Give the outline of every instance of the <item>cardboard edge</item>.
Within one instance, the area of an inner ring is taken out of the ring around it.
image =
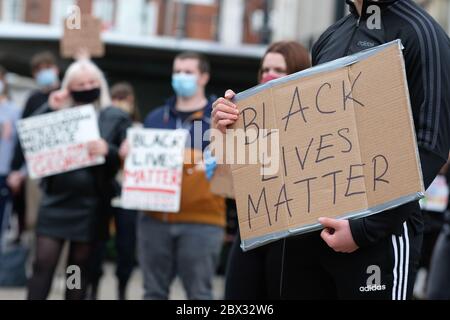
[[[413,117],[411,101],[408,97],[407,102],[408,107],[407,110],[409,116],[409,120],[412,125],[411,128],[411,132],[413,139],[415,153],[417,166],[419,170],[419,178],[421,185],[422,192],[425,193],[425,187],[423,177],[423,173],[421,164],[417,137],[415,129],[415,125]],[[401,53],[404,48],[400,42],[400,60],[401,66],[403,73],[403,80],[405,84],[405,96],[410,97],[408,82],[406,75],[406,68],[404,59]]]
[[[233,100],[234,103],[238,102],[269,88],[280,85],[295,79],[303,78],[319,74],[325,72],[333,71],[340,68],[346,67],[372,56],[390,46],[399,46],[402,50],[403,46],[400,39],[397,39],[373,48],[367,49],[350,56],[343,57],[336,60],[312,67],[302,71],[277,79],[268,82],[264,84],[253,87],[237,94]]]
[[[241,248],[244,252],[290,236],[298,235],[322,229],[322,225],[318,222],[313,224],[307,225],[300,228],[287,230],[273,233],[258,237],[247,239],[241,241]],[[380,212],[395,208],[407,203],[418,200],[424,197],[424,192],[415,192],[417,193],[410,194],[370,208],[350,213],[337,217],[337,219],[347,219],[352,220],[367,217]]]

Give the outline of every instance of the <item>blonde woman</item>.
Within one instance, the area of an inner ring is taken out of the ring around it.
[[[33,274],[28,286],[28,299],[46,299],[50,290],[55,269],[65,242],[69,242],[69,252],[67,265],[75,265],[81,268],[81,289],[66,289],[66,299],[85,299],[89,258],[96,242],[103,239],[107,236],[107,215],[111,198],[114,196],[114,178],[120,166],[120,160],[118,154],[119,147],[126,134],[126,130],[131,124],[130,117],[124,112],[117,108],[111,107],[111,101],[106,80],[100,69],[88,59],[82,59],[72,64],[68,69],[63,80],[61,90],[52,93],[49,98],[49,103],[38,110],[35,114],[40,114],[86,104],[93,104],[97,110],[101,139],[89,143],[89,153],[94,156],[105,156],[106,160],[105,164],[56,175],[43,179],[41,185],[43,196],[40,206],[37,226],[36,257],[33,266]]]

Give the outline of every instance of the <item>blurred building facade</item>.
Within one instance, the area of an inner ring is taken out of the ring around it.
[[[163,97],[172,94],[170,83],[172,60],[178,51],[193,50],[207,54],[211,61],[213,70],[209,88],[211,93],[221,94],[227,89],[243,90],[256,84],[256,75],[261,57],[270,42],[281,40],[296,40],[309,47],[326,28],[349,12],[344,0],[0,0],[0,63],[12,72],[30,77],[29,62],[31,55],[43,50],[49,50],[58,55],[64,20],[69,14],[72,6],[77,5],[82,14],[90,14],[101,18],[106,49],[106,56],[96,62],[105,72],[111,84],[117,81],[128,80],[136,86],[139,100],[144,101],[142,113],[165,101]],[[450,0],[415,0],[422,4],[450,34]],[[61,68],[63,71],[70,61],[61,59]]]
[[[104,30],[114,33],[131,35],[182,38],[217,42],[227,46],[238,46],[242,44],[266,44],[272,41],[283,39],[293,39],[308,43],[314,39],[328,26],[345,13],[345,0],[124,0],[0,0],[0,21],[4,23],[16,23],[43,24],[52,27],[60,26],[71,5],[78,5],[83,13],[89,13],[102,18]],[[450,32],[450,0],[417,0],[422,3],[444,28]]]

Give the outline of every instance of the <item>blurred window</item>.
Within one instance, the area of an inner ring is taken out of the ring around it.
[[[116,0],[94,0],[93,5],[93,15],[99,18],[101,18],[104,30],[110,30],[114,29],[115,25],[115,17],[117,2]]]
[[[160,5],[158,1],[147,1],[145,5],[144,14],[144,34],[149,35],[156,35],[158,32],[159,15]]]
[[[51,24],[58,26],[62,25],[65,18],[68,16],[69,12],[69,8],[74,5],[75,5],[75,0],[53,0],[52,2],[51,17]]]
[[[20,22],[24,21],[25,11],[24,13],[25,5],[24,0],[3,0],[2,3],[3,4],[2,9],[2,20],[5,22]]]

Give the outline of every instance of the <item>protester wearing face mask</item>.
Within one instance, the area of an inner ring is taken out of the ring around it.
[[[226,276],[225,293],[226,300],[280,299],[280,288],[282,269],[284,240],[280,240],[244,253],[240,248],[241,240],[239,234],[235,239],[230,252]],[[258,75],[258,80],[260,84],[268,82],[310,67],[310,60],[308,51],[300,44],[293,41],[281,41],[273,44],[268,48],[261,62],[261,66]],[[213,115],[213,127],[223,130],[228,126],[236,121],[238,117],[237,107],[231,101],[235,94],[232,90],[228,90],[223,98],[218,99],[214,104]],[[215,171],[213,167],[207,167],[207,171]],[[213,172],[207,173],[212,178]]]
[[[108,214],[111,200],[114,195],[114,179],[120,167],[120,161],[118,153],[120,145],[125,138],[127,129],[131,124],[130,117],[120,109],[112,107],[108,88],[103,74],[95,64],[88,60],[81,60],[72,64],[68,69],[63,80],[61,90],[54,92],[50,95],[49,102],[37,110],[35,114],[40,114],[86,104],[93,104],[97,110],[100,135],[100,139],[89,144],[89,153],[93,156],[105,156],[105,164],[60,174],[42,179],[41,186],[43,195],[39,210],[37,226],[36,255],[33,267],[33,274],[28,287],[28,299],[46,299],[49,293],[54,272],[65,242],[70,244],[67,264],[79,266],[81,270],[81,289],[66,289],[66,299],[84,299],[86,291],[86,282],[88,275],[88,263],[91,252],[96,242],[106,239],[108,232]]]
[[[8,208],[11,208],[12,202],[12,198],[11,191],[6,182],[7,176],[11,171],[10,164],[14,149],[14,145],[16,137],[16,123],[20,116],[20,110],[10,101],[8,94],[8,87],[6,81],[6,70],[0,65],[0,241],[2,238],[2,230],[8,226],[3,225],[4,217]]]
[[[22,114],[22,119],[29,117],[47,101],[51,92],[56,90],[60,87],[59,73],[59,69],[57,65],[56,59],[51,52],[42,52],[33,56],[31,60],[31,72],[38,88],[31,93],[24,106]],[[27,204],[25,202],[27,198],[26,191],[24,185],[26,174],[25,159],[18,139],[16,137],[14,152],[11,164],[11,172],[8,176],[7,183],[13,194],[14,204],[14,212],[18,214],[19,226],[19,236],[25,228],[25,212]]]
[[[225,219],[224,199],[212,194],[202,165],[193,163],[189,159],[201,160],[207,144],[202,138],[205,131],[209,129],[211,109],[213,99],[205,97],[205,88],[209,80],[210,67],[205,57],[196,53],[181,53],[175,58],[173,66],[172,83],[176,96],[169,99],[166,104],[151,112],[144,121],[144,128],[165,129],[187,129],[190,134],[190,147],[185,149],[186,154],[182,180],[180,209],[179,213],[147,212],[139,215],[137,227],[138,258],[144,280],[144,299],[168,299],[170,286],[176,275],[180,277],[186,291],[188,299],[213,299],[212,283],[223,242]],[[199,126],[203,130],[193,130]],[[123,153],[124,157],[128,152],[124,149]]]
[[[27,102],[24,109],[23,117],[26,118],[36,111],[39,107],[46,103],[51,92],[57,90],[60,85],[59,75],[60,71],[55,58],[51,52],[41,52],[32,57],[31,64],[31,71],[39,89],[32,93]]]

